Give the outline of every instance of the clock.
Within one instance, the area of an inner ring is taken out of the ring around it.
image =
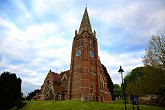
[[[94,53],[95,52],[91,51],[89,53],[91,57],[94,57]]]
[[[81,52],[81,50],[77,50],[76,52],[76,56],[80,56]]]

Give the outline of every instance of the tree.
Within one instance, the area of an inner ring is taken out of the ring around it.
[[[21,79],[16,77],[16,74],[8,72],[3,72],[0,76],[0,109],[5,110],[15,105],[16,105],[17,101],[21,98]]]
[[[143,61],[146,67],[147,65],[152,66],[156,68],[159,68],[165,70],[165,37],[161,36],[151,36],[150,40],[149,41],[149,45],[147,49],[146,50],[145,57],[144,55]]]
[[[146,48],[146,53],[143,59],[144,64],[146,67],[144,72],[146,73],[145,77],[146,85],[148,84],[148,87],[150,87],[149,90],[152,90],[153,93],[156,94],[154,93],[161,95],[165,95],[165,93],[162,91],[165,90],[165,80],[164,82],[165,76],[165,37],[163,36],[151,36],[150,40],[149,41],[149,45],[147,49]],[[150,85],[151,83],[152,85],[152,86]],[[148,80],[148,83],[147,82]]]
[[[144,67],[138,67],[134,69],[129,73],[128,74],[124,79],[124,83],[126,92],[127,95],[136,94],[142,94],[140,93],[144,90],[142,89],[141,89],[143,84],[141,86],[141,83],[143,83],[143,79],[144,74],[143,69],[144,71]]]
[[[35,95],[36,97],[37,92],[39,95],[40,90],[38,89],[35,90],[29,93],[28,94],[26,98],[27,100],[31,100]]]
[[[114,87],[113,96],[113,100],[115,100],[115,98],[123,95],[121,86],[119,84],[115,84],[113,85]]]
[[[165,89],[165,79],[164,81],[165,76],[164,71],[161,69],[156,68],[152,66],[147,66],[143,67],[138,67],[132,70],[124,79],[126,90],[127,95],[133,95],[131,94],[142,95],[165,95],[165,93],[163,92]]]
[[[165,80],[165,75],[164,70],[156,68],[152,66],[148,66],[144,68],[144,75],[145,73],[144,77],[144,81],[143,81],[145,85],[145,89],[144,87],[145,92],[149,94],[149,93],[152,94],[161,95],[165,95],[165,92],[162,92],[163,89],[165,89],[164,86],[165,88],[165,82],[164,78]]]
[[[105,75],[107,79],[107,85],[110,92],[113,98],[113,92],[114,88],[112,80],[105,66],[102,64],[102,67],[104,71]]]

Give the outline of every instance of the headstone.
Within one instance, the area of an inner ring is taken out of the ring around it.
[[[85,102],[85,98],[83,94],[82,93],[81,102]]]

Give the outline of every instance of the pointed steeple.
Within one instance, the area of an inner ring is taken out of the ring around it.
[[[78,34],[79,33],[80,33],[84,31],[84,30],[89,32],[92,33],[92,30],[89,18],[87,10],[87,8],[86,6],[84,13],[80,26]]]

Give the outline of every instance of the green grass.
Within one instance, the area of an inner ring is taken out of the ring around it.
[[[123,103],[117,101],[113,101],[110,103],[94,102],[88,102],[82,103],[79,101],[27,101],[28,105],[27,103],[23,108],[19,109],[15,109],[17,108],[15,107],[10,110],[124,110],[124,104],[121,104]],[[150,106],[144,105],[140,105],[140,110],[165,110],[165,108],[161,107]],[[132,106],[131,104],[127,104],[127,108],[129,108],[126,110],[132,110]],[[137,110],[136,106],[135,105],[135,110]]]

